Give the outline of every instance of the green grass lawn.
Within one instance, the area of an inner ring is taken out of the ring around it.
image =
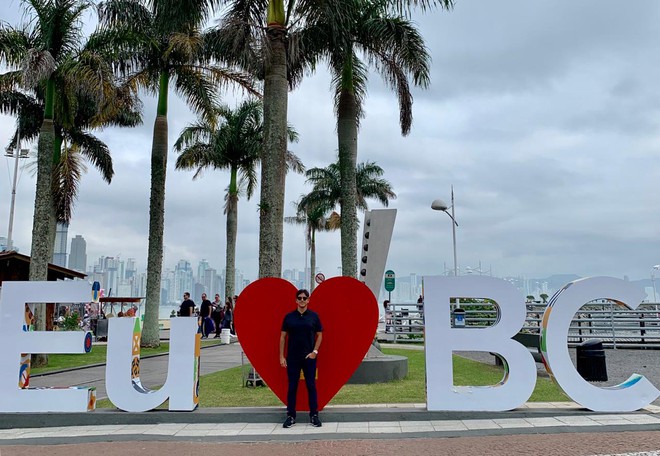
[[[383,353],[404,356],[409,358],[408,375],[404,379],[383,383],[364,385],[345,385],[329,403],[333,405],[348,404],[425,403],[425,360],[423,351],[399,349],[384,349]],[[206,375],[200,377],[200,407],[235,407],[258,406],[278,406],[282,404],[268,387],[243,387],[241,366],[235,368]],[[455,384],[480,386],[497,384],[503,377],[503,369],[497,366],[485,364],[454,355],[454,370]],[[530,401],[569,401],[567,397],[549,378],[538,378],[535,389]],[[109,408],[113,405],[106,399],[96,405],[100,408]]]
[[[34,375],[47,372],[65,369],[102,363],[106,362],[107,345],[93,345],[90,353],[84,354],[50,354],[48,357],[49,361],[48,366],[39,368],[31,368],[30,372]],[[158,348],[141,348],[141,357],[146,357],[164,353],[169,351],[169,342],[162,342]],[[220,340],[202,340],[202,346],[216,345],[220,344]]]

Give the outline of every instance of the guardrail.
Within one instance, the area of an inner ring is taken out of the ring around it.
[[[630,310],[611,302],[590,303],[582,307],[570,324],[567,342],[569,346],[574,346],[593,338],[601,339],[605,347],[614,348],[620,347],[660,349],[660,303],[642,303],[636,310]],[[390,303],[390,311],[386,317],[386,333],[385,338],[396,342],[424,342],[424,312],[423,305]],[[492,326],[497,320],[498,311],[491,302],[480,302],[460,303],[460,307],[465,310],[465,319],[466,327],[483,327]],[[528,303],[526,320],[521,332],[538,334],[546,305],[541,303]],[[453,303],[452,310],[457,307]]]

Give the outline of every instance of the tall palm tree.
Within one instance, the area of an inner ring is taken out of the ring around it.
[[[339,214],[334,211],[328,216],[329,209],[324,202],[319,202],[307,201],[308,207],[302,207],[299,200],[295,205],[297,215],[292,217],[285,217],[284,221],[291,224],[304,225],[306,232],[306,247],[310,252],[310,269],[309,273],[310,287],[310,292],[314,290],[315,286],[316,256],[315,241],[316,243],[316,233],[319,231],[332,231],[340,228],[341,218]]]
[[[227,217],[226,224],[227,245],[226,250],[225,296],[234,296],[235,268],[235,257],[237,230],[239,187],[239,177],[245,182],[247,199],[251,199],[257,184],[256,167],[261,157],[263,138],[263,120],[262,105],[260,101],[245,101],[234,110],[225,105],[217,107],[211,121],[202,117],[195,123],[185,128],[174,145],[174,149],[181,153],[176,162],[176,169],[198,169],[192,179],[198,178],[204,169],[230,169],[230,180],[226,195],[225,213]],[[288,141],[297,141],[297,134],[290,128]]]
[[[285,183],[283,167],[286,144],[285,138],[288,91],[298,83],[306,69],[313,70],[322,52],[319,48],[301,45],[302,30],[311,30],[311,35],[331,30],[337,39],[337,31],[350,30],[360,10],[370,2],[362,0],[229,0],[227,13],[217,40],[223,43],[220,47],[224,55],[231,55],[234,60],[260,74],[264,81],[264,153],[262,167],[259,267],[259,277],[281,276],[281,268],[283,227],[282,222]],[[387,0],[387,6],[406,15],[414,6],[424,9],[436,6],[447,8],[452,6],[454,0]]]
[[[0,24],[0,64],[7,66],[10,70],[0,76],[1,110],[19,117],[18,126],[10,147],[17,142],[19,132],[25,137],[38,137],[37,176],[31,247],[30,280],[47,280],[48,263],[52,257],[55,238],[56,207],[54,199],[53,183],[63,183],[61,179],[54,179],[53,167],[60,163],[64,133],[67,126],[73,135],[78,134],[78,143],[88,145],[80,149],[94,157],[92,142],[80,129],[100,125],[99,112],[104,105],[107,122],[114,105],[116,90],[112,72],[103,57],[97,53],[89,41],[82,43],[82,17],[93,4],[85,0],[23,0],[29,22],[18,27]],[[80,125],[81,99],[97,113],[89,113],[92,119],[85,125]],[[48,355],[33,355],[33,366],[48,364]],[[45,319],[36,311],[37,330],[45,330]],[[108,154],[96,155],[96,164],[108,165]]]
[[[22,0],[30,22],[19,27],[12,27],[6,24],[0,25],[0,64],[8,66],[10,71],[3,76],[3,82],[22,87],[29,91],[37,88],[43,92],[43,112],[39,121],[41,125],[38,138],[37,177],[31,247],[30,280],[47,280],[47,264],[52,256],[54,242],[55,210],[51,188],[53,163],[58,163],[61,148],[57,144],[54,123],[58,87],[66,80],[77,86],[77,90],[96,95],[106,85],[101,72],[89,71],[94,58],[82,59],[82,17],[93,4],[85,0]],[[38,319],[38,329],[45,325],[44,319]]]
[[[259,277],[281,277],[282,257],[285,169],[288,91],[300,82],[306,69],[313,69],[319,53],[309,53],[298,45],[301,30],[322,20],[344,22],[350,21],[350,1],[341,0],[229,0],[227,9],[221,25],[214,36],[221,54],[251,71],[264,81],[264,136],[261,175],[259,255]]]
[[[97,35],[97,39],[108,44],[108,53],[114,53],[117,71],[128,76],[128,82],[135,90],[142,89],[157,95],[158,100],[151,155],[151,181],[145,317],[141,341],[142,346],[150,347],[159,346],[158,312],[160,301],[160,288],[162,268],[164,221],[164,199],[168,146],[168,92],[171,85],[197,113],[212,112],[217,102],[217,88],[233,82],[255,93],[250,80],[245,74],[233,71],[209,61],[209,42],[202,28],[219,0],[190,0],[185,2],[173,0],[106,0],[99,7],[101,28]]]
[[[342,205],[343,191],[343,186],[339,162],[335,162],[324,168],[313,168],[306,171],[307,183],[311,183],[313,187],[309,194],[302,197],[298,204],[298,208],[309,208],[313,210],[320,208],[326,211],[339,207],[347,207]],[[362,210],[368,210],[367,199],[375,199],[387,207],[390,199],[395,199],[397,195],[393,192],[390,182],[381,177],[384,173],[381,167],[372,162],[359,163],[356,168],[356,199],[355,208]],[[344,217],[341,213],[341,223],[340,227],[343,232]],[[343,270],[341,274],[346,275]]]
[[[411,21],[392,11],[394,5],[388,0],[354,0],[361,6],[355,10],[354,18],[349,27],[333,29],[333,21],[328,21],[312,33],[306,30],[301,39],[306,48],[315,49],[324,54],[327,59],[333,78],[332,84],[334,88],[341,185],[341,212],[343,221],[341,231],[342,274],[355,277],[357,261],[357,216],[356,171],[359,121],[363,116],[369,67],[373,68],[382,75],[386,82],[396,93],[398,98],[401,129],[403,135],[408,135],[412,122],[412,103],[411,84],[426,88],[430,79],[430,57],[420,33]]]

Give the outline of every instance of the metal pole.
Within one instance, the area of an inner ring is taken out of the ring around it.
[[[456,245],[456,239],[455,206],[454,199],[453,184],[451,187],[451,194],[452,224],[453,246],[453,250],[454,272],[454,276],[458,276],[457,258]]]
[[[10,208],[9,222],[7,240],[7,250],[11,251],[13,248],[12,236],[16,194],[17,181],[18,167],[18,163],[20,156],[20,131],[17,134],[17,142],[16,151],[13,180],[11,197]]]

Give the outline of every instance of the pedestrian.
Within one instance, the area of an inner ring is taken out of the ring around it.
[[[316,374],[316,360],[322,340],[322,326],[318,314],[308,309],[309,292],[305,289],[297,290],[296,297],[297,309],[285,315],[282,325],[279,348],[280,365],[286,369],[288,380],[287,405],[287,417],[283,424],[283,428],[288,428],[296,423],[296,398],[301,369],[303,373],[308,393],[310,423],[314,426],[319,428],[322,424],[318,416],[318,404],[315,378]],[[285,344],[287,349],[285,354]]]
[[[190,293],[186,291],[183,295],[183,301],[180,306],[179,315],[182,317],[188,317],[193,316],[193,312],[195,307],[195,303],[190,298]]]
[[[227,297],[226,302],[224,309],[224,314],[222,322],[222,329],[229,329],[231,334],[233,331],[233,305],[231,297]]]
[[[211,314],[211,317],[215,325],[215,334],[214,338],[218,338],[220,336],[224,314],[224,308],[222,303],[220,300],[220,295],[216,293],[215,298],[213,304],[212,302],[213,310]]]
[[[391,328],[392,320],[392,313],[389,309],[390,300],[384,300],[383,304],[384,312],[385,328],[385,332],[387,333],[391,332],[392,326]]]
[[[200,331],[202,335],[202,339],[208,338],[209,334],[215,330],[213,322],[211,318],[211,312],[212,306],[211,302],[207,298],[206,293],[202,293],[201,297],[202,301],[200,308],[200,318],[201,320]]]

